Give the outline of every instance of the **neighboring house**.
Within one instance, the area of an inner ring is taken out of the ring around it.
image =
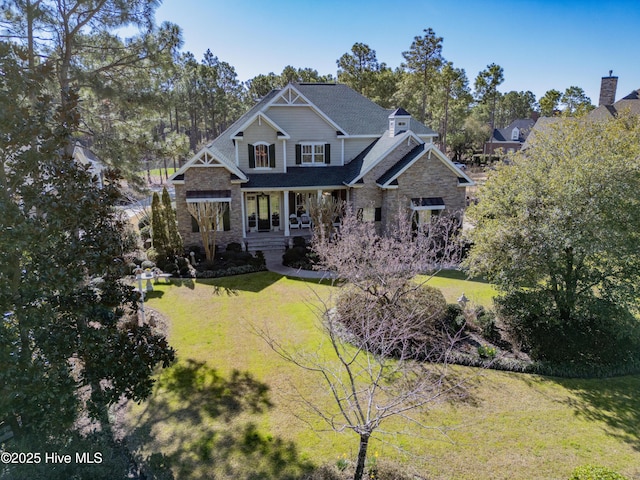
[[[97,186],[102,189],[104,183],[104,171],[106,168],[101,160],[88,148],[84,146],[79,142],[76,142],[73,152],[73,157],[76,162],[89,167],[89,172],[96,178]]]
[[[611,119],[622,113],[630,113],[636,115],[640,115],[640,89],[632,91],[631,93],[619,100],[615,101],[618,77],[612,76],[611,70],[608,77],[602,77],[599,99],[599,106],[584,117],[588,120],[599,121]],[[552,124],[563,121],[563,117],[541,117],[535,125],[529,137],[523,146],[526,149],[530,144],[536,133],[543,130]]]
[[[513,153],[521,149],[527,138],[537,121],[537,115],[533,118],[527,119],[519,119],[515,120],[505,128],[499,129],[494,129],[493,136],[491,140],[485,143],[484,152],[488,155]]]
[[[197,227],[187,210],[188,202],[222,202],[228,206],[218,229],[217,239],[219,244],[255,238],[263,232],[276,232],[285,237],[298,234],[310,207],[310,199],[324,195],[347,201],[363,219],[377,222],[381,230],[399,207],[414,210],[420,222],[442,210],[461,211],[465,205],[465,187],[473,184],[472,180],[452,163],[433,143],[436,133],[414,119],[404,109],[386,110],[343,84],[299,83],[271,92],[210,144],[196,154],[169,179],[175,184],[178,225],[185,245],[202,243]]]

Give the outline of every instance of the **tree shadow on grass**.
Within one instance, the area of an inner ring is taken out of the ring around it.
[[[159,462],[164,471],[170,468],[178,479],[288,479],[298,478],[312,468],[312,464],[300,457],[294,443],[271,435],[261,427],[261,415],[273,406],[269,396],[269,386],[255,379],[249,372],[233,371],[226,377],[203,362],[188,360],[176,365],[162,374],[152,398],[147,403],[144,410],[133,424],[129,442],[135,448],[139,449],[147,444],[144,463],[147,472],[153,475],[157,474],[153,464]],[[162,446],[163,454],[148,455],[151,445]],[[158,478],[173,478],[159,475]]]
[[[636,451],[640,451],[640,403],[640,397],[638,393],[640,389],[640,376],[627,376],[614,378],[591,380],[571,380],[555,379],[555,381],[574,393],[577,399],[573,398],[569,399],[565,402],[573,408],[576,414],[595,422],[599,422],[605,425],[608,434],[632,446]]]

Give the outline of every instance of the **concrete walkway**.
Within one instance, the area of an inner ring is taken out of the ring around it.
[[[277,251],[266,251],[264,253],[266,264],[268,270],[282,275],[287,276],[309,279],[331,279],[332,275],[328,272],[324,271],[312,271],[287,267],[282,264],[282,258],[283,252]]]

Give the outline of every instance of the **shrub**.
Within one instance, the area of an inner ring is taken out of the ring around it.
[[[252,273],[265,270],[265,268],[252,265],[245,265],[241,266],[238,266],[226,268],[227,269],[208,270],[196,271],[196,277],[201,279],[214,278],[218,278],[228,276]]]
[[[242,246],[240,243],[236,242],[230,242],[226,247],[226,252],[241,252],[243,251]]]
[[[166,263],[162,269],[165,273],[168,273],[174,275],[179,271],[179,267],[176,263],[172,262],[168,262],[170,263]]]
[[[575,468],[569,480],[627,480],[625,477],[605,467],[590,465],[586,465]]]
[[[253,263],[254,265],[259,266],[266,266],[266,260],[263,251],[259,250],[260,251],[256,251],[255,256]]]
[[[283,265],[290,266],[296,268],[300,268],[301,265],[305,265],[309,263],[307,257],[309,252],[307,248],[303,246],[295,246],[287,250],[286,250],[283,256]]]
[[[158,253],[155,248],[151,247],[146,252],[147,259],[152,262],[154,262],[156,261],[158,257]]]
[[[584,297],[579,299],[573,317],[565,321],[561,320],[549,295],[539,291],[515,292],[496,299],[498,310],[510,334],[521,349],[528,352],[532,359],[560,364],[595,365],[619,365],[638,361],[640,346],[640,327],[633,314],[624,308],[609,301],[593,297]]]
[[[232,251],[227,250],[227,251],[221,253],[218,257],[219,258],[226,261],[233,261],[237,258],[238,254],[238,252],[231,250]]]
[[[466,319],[463,308],[457,303],[448,303],[445,309],[443,320],[443,326],[446,330],[448,332],[453,335],[461,331],[464,327],[466,323]]]
[[[409,292],[392,302],[382,296],[377,297],[368,292],[354,289],[347,290],[339,296],[336,306],[336,311],[339,320],[345,327],[348,333],[354,337],[354,343],[358,343],[368,350],[383,355],[424,359],[431,355],[434,351],[446,346],[447,338],[442,326],[447,307],[446,301],[442,293],[434,287],[424,285],[419,288]]]
[[[300,236],[295,236],[294,238],[293,236],[292,243],[293,247],[305,247],[307,246],[307,242],[305,238]]]
[[[483,307],[478,307],[475,313],[476,323],[481,330],[482,337],[491,342],[495,342],[500,340],[500,333],[496,324],[496,317],[494,312]]]
[[[479,356],[484,359],[493,359],[497,356],[497,351],[495,347],[490,346],[486,345],[480,345],[482,346],[478,346],[477,351]]]

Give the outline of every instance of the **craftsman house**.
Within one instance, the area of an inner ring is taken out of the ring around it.
[[[186,245],[200,243],[199,230],[187,210],[188,202],[221,202],[227,205],[219,225],[217,240],[222,245],[234,241],[251,244],[267,232],[284,237],[299,235],[302,230],[310,227],[308,216],[310,199],[324,195],[348,201],[363,219],[376,222],[384,230],[387,219],[402,206],[414,211],[417,221],[424,221],[430,216],[444,210],[457,211],[465,207],[465,187],[473,184],[470,178],[455,166],[433,143],[436,133],[414,119],[404,109],[386,110],[342,84],[300,83],[272,91],[222,134],[183,165],[170,179],[175,186],[177,215],[180,232]]]

